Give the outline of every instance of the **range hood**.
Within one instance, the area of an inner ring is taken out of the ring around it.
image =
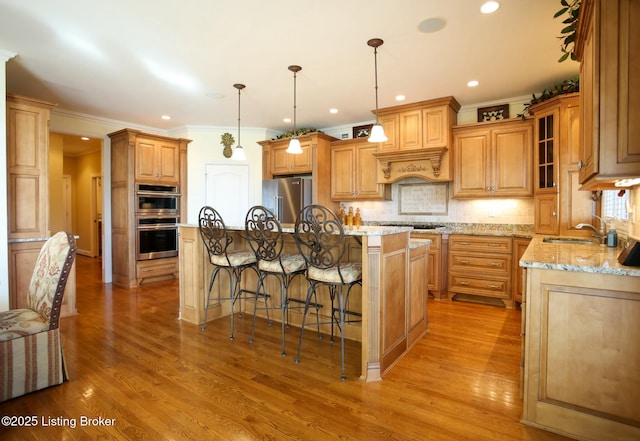
[[[378,161],[377,182],[385,184],[392,183],[405,178],[412,177],[422,178],[428,181],[441,182],[450,181],[449,162],[448,147],[438,147],[436,148],[426,148],[411,150],[405,150],[374,153]],[[447,172],[442,173],[443,169]]]

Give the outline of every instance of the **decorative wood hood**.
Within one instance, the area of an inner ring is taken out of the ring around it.
[[[407,177],[417,177],[432,181],[450,181],[452,177],[452,162],[449,158],[449,150],[452,144],[452,127],[457,124],[457,115],[460,105],[453,96],[441,98],[382,109],[378,110],[378,118],[389,140],[379,144],[378,151],[375,155],[378,161],[377,179],[379,183],[392,183]]]

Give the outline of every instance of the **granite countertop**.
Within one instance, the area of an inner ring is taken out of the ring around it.
[[[431,223],[427,224],[423,223],[394,223],[372,222],[367,225],[390,226],[403,226],[412,228],[414,233],[449,235],[453,234],[472,235],[505,236],[530,238],[534,237],[533,225],[525,224],[485,224],[463,223]]]
[[[357,227],[347,227],[346,224],[343,228],[345,235],[352,236],[380,236],[406,232],[411,232],[413,227],[407,226],[374,226],[370,225]],[[281,226],[283,233],[293,233],[294,229],[293,224],[282,224]],[[245,226],[231,226],[227,225],[226,228],[231,231],[245,231]],[[198,228],[198,225],[194,224],[178,224],[179,227],[187,227]]]
[[[520,266],[524,267],[570,271],[633,276],[640,277],[640,267],[623,266],[616,260],[623,248],[613,248],[595,243],[589,244],[545,243],[542,236],[533,238],[520,261]],[[640,279],[639,281],[639,292],[640,290]]]

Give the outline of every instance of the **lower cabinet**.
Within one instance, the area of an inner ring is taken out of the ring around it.
[[[411,347],[426,331],[427,327],[427,302],[428,294],[427,279],[424,277],[427,272],[428,256],[429,244],[421,244],[421,246],[411,247],[409,255],[409,292],[407,318],[408,316],[408,324],[407,347]]]
[[[178,278],[179,269],[178,258],[173,256],[172,258],[156,259],[140,261],[136,261],[136,272],[137,284],[139,285],[145,282],[156,281],[171,278]]]
[[[429,296],[435,299],[447,299],[447,284],[448,234],[427,234],[420,232],[414,232],[410,235],[412,240],[418,240],[427,239],[431,241],[429,245],[427,268],[427,283]]]
[[[531,240],[530,238],[523,238],[517,237],[513,239],[513,257],[514,255],[512,272],[513,278],[513,301],[521,304],[523,303],[524,285],[524,280],[525,268],[519,266],[519,261],[527,248]]]
[[[598,441],[640,440],[640,383],[637,376],[640,371],[640,358],[638,354],[640,303],[638,292],[638,277],[623,275],[567,271],[527,267],[527,273],[524,383],[522,415],[521,422],[563,434],[576,439]]]
[[[477,296],[479,301],[483,298],[499,299],[507,308],[513,308],[514,304],[512,292],[512,257],[513,241],[511,237],[464,235],[454,235],[449,237],[448,291],[451,298],[461,293],[460,300],[468,296]]]

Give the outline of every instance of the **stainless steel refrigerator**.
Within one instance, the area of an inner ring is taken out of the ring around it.
[[[273,212],[281,223],[294,223],[298,214],[303,207],[312,203],[312,178],[300,177],[263,180],[262,197],[262,204]]]

